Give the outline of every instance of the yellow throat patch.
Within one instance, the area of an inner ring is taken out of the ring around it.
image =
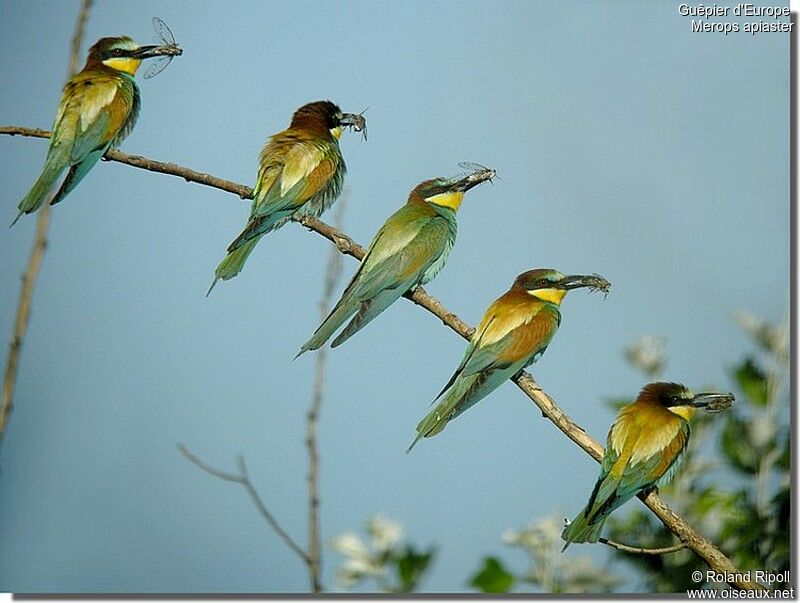
[[[142,60],[128,57],[113,57],[103,61],[103,64],[115,70],[133,75],[135,74],[141,63]]]
[[[549,288],[544,288],[531,291],[527,291],[528,294],[543,301],[547,301],[556,304],[560,304],[567,292],[565,289]]]
[[[449,208],[454,211],[458,210],[463,199],[464,193],[463,191],[455,191],[453,192],[442,193],[429,198],[426,200],[430,203]]]
[[[669,410],[675,414],[683,418],[688,421],[695,415],[696,409],[692,407],[686,406],[680,406],[676,407],[670,407]]]
[[[330,132],[333,137],[337,140],[339,140],[342,134],[343,128],[341,126],[334,128],[330,129]]]

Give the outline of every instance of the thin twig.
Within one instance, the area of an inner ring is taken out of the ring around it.
[[[237,458],[238,474],[231,473],[218,469],[207,464],[194,454],[184,444],[179,444],[178,448],[180,452],[186,459],[205,472],[219,479],[240,484],[244,487],[259,512],[273,530],[286,544],[292,550],[302,559],[304,563],[309,564],[310,560],[308,555],[280,525],[268,509],[251,482],[247,471],[244,459],[240,454]]]
[[[80,64],[80,49],[84,35],[85,27],[90,15],[93,0],[83,0],[79,13],[71,42],[70,58],[69,65],[69,77],[78,72]]]
[[[14,326],[14,330],[9,348],[3,386],[2,403],[0,407],[0,437],[4,436],[7,425],[13,406],[13,397],[18,371],[19,358],[30,315],[33,292],[47,245],[47,240],[46,236],[50,221],[50,205],[45,205],[40,211],[37,219],[35,237],[26,269],[22,279],[22,284]]]
[[[687,548],[687,543],[681,542],[667,547],[655,548],[647,548],[631,546],[608,539],[604,538],[600,538],[598,541],[620,551],[637,554],[660,555],[673,553]]]
[[[658,495],[653,492],[646,497],[638,496],[644,503],[662,522],[672,532],[716,572],[732,576],[731,584],[738,588],[750,590],[764,590],[763,585],[743,579],[743,573],[712,543],[701,535],[667,506]],[[539,408],[544,416],[548,419],[571,440],[598,462],[602,459],[604,448],[559,408],[550,396],[541,389],[529,373],[522,371],[511,379]],[[169,174],[233,193],[244,199],[250,198],[251,189],[243,185],[202,174],[181,166],[163,163],[114,151],[107,154],[110,159],[133,166]],[[475,330],[420,287],[404,296],[427,310],[458,334],[468,340]],[[296,220],[307,228],[320,234],[334,243],[339,251],[360,260],[366,251],[342,231],[314,218],[304,217]],[[0,128],[0,134],[6,134],[45,137],[42,130],[12,126]]]
[[[9,348],[3,384],[2,399],[0,403],[0,438],[4,437],[13,404],[13,396],[15,388],[21,350],[29,321],[33,294],[47,246],[47,235],[50,223],[51,206],[46,202],[38,213],[34,241],[23,277],[14,325],[13,333]],[[80,58],[80,48],[86,23],[90,15],[92,0],[83,0],[78,16],[71,42],[68,78],[77,72]]]
[[[322,552],[319,518],[320,497],[319,488],[319,457],[317,439],[317,425],[323,399],[325,362],[327,349],[323,347],[316,354],[314,387],[311,404],[307,416],[307,425],[306,444],[309,456],[308,488],[309,520],[309,542],[308,547],[309,571],[313,592],[322,592],[321,577]],[[323,290],[319,303],[320,320],[324,321],[328,313],[335,288],[340,276],[342,266],[341,255],[336,249],[332,248],[327,261]],[[341,226],[346,203],[344,198],[339,201],[335,222],[337,227]]]

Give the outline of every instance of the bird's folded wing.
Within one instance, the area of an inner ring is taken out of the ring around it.
[[[612,429],[600,479],[592,500],[588,508],[590,516],[615,508],[634,496],[641,490],[655,486],[656,482],[673,466],[685,448],[689,437],[689,426],[687,422],[681,421],[676,424],[676,429],[662,429],[660,434],[657,429],[647,429],[636,432],[626,430],[624,441],[620,441],[618,433],[627,427],[624,422],[617,422]]]
[[[87,81],[82,85],[76,84],[77,89],[69,102],[76,105],[68,110],[79,115],[74,134],[74,141],[71,152],[71,163],[78,163],[91,153],[101,149],[106,149],[125,127],[131,116],[134,103],[133,84],[108,78],[93,78],[91,82]]]
[[[524,366],[543,352],[549,343],[557,328],[557,316],[550,311],[548,307],[544,306],[532,315],[523,310],[510,313],[498,312],[493,313],[481,333],[480,341],[476,343],[465,363],[462,374],[467,375],[490,369],[503,368],[520,363]]]
[[[260,170],[259,181],[254,192],[255,199],[252,217],[268,216],[274,213],[299,207],[321,192],[335,173],[337,168],[337,161],[322,147],[311,142],[295,142],[286,150],[280,147],[275,147],[272,158],[262,155],[262,163],[265,167]]]
[[[398,297],[419,281],[426,269],[441,256],[447,246],[446,225],[440,223],[443,219],[410,213],[399,215],[397,211],[383,226],[373,240],[354,280],[351,288],[352,294],[360,300],[365,301],[388,289],[398,289]]]
[[[677,431],[656,450],[652,452],[650,456],[637,458],[633,456],[620,481],[620,490],[636,492],[643,488],[653,485],[673,467],[685,449],[689,439],[690,431],[689,423],[681,420]],[[651,434],[643,434],[643,438],[650,442],[659,438]]]
[[[485,373],[482,383],[495,371],[500,370],[507,371],[511,368],[511,376],[537,359],[544,352],[557,327],[557,318],[547,311],[527,316],[527,321],[524,313],[509,313],[504,310],[502,305],[498,299],[487,311],[478,326],[466,350],[459,366],[434,400],[442,396],[456,381],[460,377],[467,377],[480,373]]]
[[[100,150],[105,151],[110,144],[111,140],[105,134],[108,130],[110,122],[110,117],[107,111],[101,110],[95,117],[93,121],[87,125],[87,130],[80,131],[76,137],[72,147],[70,160],[73,165],[82,162],[86,157],[92,153]]]
[[[337,303],[315,333],[319,333],[323,330],[335,330],[345,320],[356,311],[360,304],[374,298],[387,289],[396,289],[401,284],[396,274],[392,274],[392,268],[396,267],[397,257],[403,248],[411,243],[424,224],[420,217],[415,220],[412,215],[403,220],[397,219],[398,213],[402,218],[403,214],[399,209],[384,225],[374,237],[356,272],[349,282]],[[386,302],[392,303],[383,295],[384,308]]]

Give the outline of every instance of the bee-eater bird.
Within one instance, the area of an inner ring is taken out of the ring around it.
[[[714,413],[730,407],[734,400],[733,394],[705,393],[694,394],[684,385],[666,382],[646,384],[635,401],[620,410],[609,433],[599,476],[586,506],[562,531],[562,539],[566,542],[564,549],[571,543],[597,542],[607,518],[617,508],[640,492],[646,494],[670,481],[677,469],[690,437],[690,420],[698,407]]]
[[[227,248],[227,255],[218,266],[208,295],[218,281],[231,279],[240,272],[248,256],[263,235],[280,227],[293,217],[312,216],[316,218],[332,205],[341,192],[346,169],[338,142],[344,128],[350,127],[356,131],[364,131],[367,120],[360,114],[343,113],[337,105],[330,101],[317,101],[302,106],[294,113],[289,128],[272,136],[262,150],[257,180],[253,193],[254,198],[249,219],[243,231]]]
[[[56,204],[72,191],[110,147],[118,146],[133,129],[140,109],[140,93],[133,77],[144,59],[161,56],[177,56],[183,51],[175,45],[163,46],[139,46],[128,36],[102,38],[91,47],[85,66],[65,84],[59,106],[43,171],[31,189],[18,206],[19,212],[12,225],[24,214],[35,212],[46,200],[66,171],[66,175],[49,204]]]
[[[443,430],[450,421],[468,409],[527,366],[537,361],[545,351],[561,322],[560,304],[569,290],[582,287],[609,292],[610,283],[598,275],[565,275],[554,269],[534,269],[517,276],[510,290],[492,303],[483,316],[457,369],[435,400],[443,399],[417,426],[417,436],[406,452],[410,451],[421,438],[434,436]]]
[[[357,271],[331,312],[301,349],[296,357],[307,351],[319,349],[345,321],[355,314],[351,321],[332,343],[332,347],[337,347],[358,331],[409,290],[434,278],[444,266],[456,238],[457,228],[456,214],[466,191],[480,183],[495,177],[496,171],[482,167],[474,172],[461,178],[438,178],[422,182],[412,190],[405,205],[391,215],[374,237]]]

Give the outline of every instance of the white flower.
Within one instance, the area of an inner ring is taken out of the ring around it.
[[[559,542],[560,535],[563,529],[562,521],[557,516],[553,515],[539,521],[534,524],[534,528],[539,534],[540,538],[544,540],[547,543],[552,545]]]
[[[661,372],[665,363],[664,357],[665,345],[665,340],[660,337],[649,335],[640,338],[625,348],[624,352],[626,359],[649,376],[653,377]]]
[[[768,416],[761,414],[756,414],[751,420],[748,426],[749,435],[752,439],[755,449],[762,449],[774,436],[775,428],[773,420]]]
[[[368,558],[356,557],[351,557],[346,560],[342,567],[343,572],[359,577],[375,575],[380,575],[384,573],[384,568],[373,560]]]
[[[375,516],[367,522],[366,530],[372,539],[368,545],[355,532],[345,532],[335,537],[331,542],[331,547],[346,557],[337,573],[337,587],[342,590],[346,590],[355,585],[373,577],[384,590],[389,588],[387,580],[392,561],[392,555],[386,555],[391,551],[402,541],[404,532],[403,526],[397,522],[385,518],[381,516]]]
[[[519,545],[521,537],[520,533],[514,530],[509,529],[504,532],[502,538],[503,542],[509,545]]]
[[[746,333],[757,343],[767,350],[773,353],[781,354],[785,352],[788,333],[787,327],[780,327],[772,325],[766,321],[741,310],[737,310],[733,313],[735,319]]]
[[[403,526],[399,523],[385,518],[381,516],[375,516],[368,521],[367,530],[373,540],[373,544],[376,549],[381,552],[389,550],[403,538],[404,533]]]
[[[560,536],[565,522],[554,514],[534,522],[520,530],[506,530],[502,539],[509,545],[523,549],[529,557],[529,567],[520,578],[537,586],[545,592],[584,592],[599,588],[610,589],[618,583],[618,578],[602,569],[594,566],[589,558],[564,555],[561,551],[563,545]]]
[[[331,543],[332,548],[346,556],[352,558],[369,558],[369,552],[366,546],[357,534],[350,532],[346,532],[335,537]]]

